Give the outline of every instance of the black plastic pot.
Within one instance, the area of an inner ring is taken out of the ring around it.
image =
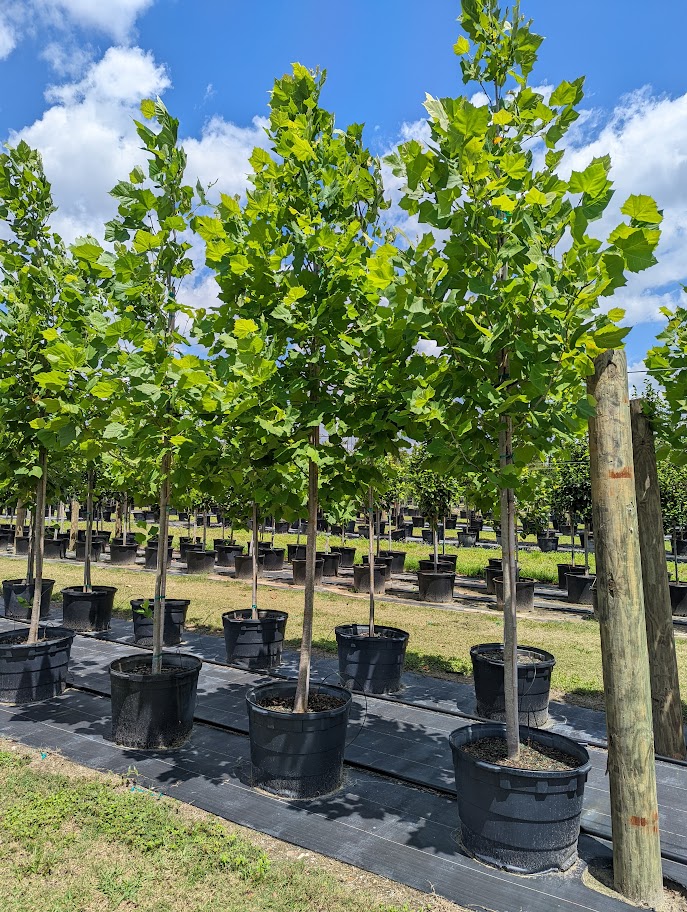
[[[677,539],[675,543],[675,547],[677,555],[682,556],[687,556],[687,539]]]
[[[516,610],[523,611],[534,611],[534,600],[535,580],[522,578],[516,581]],[[497,607],[502,610],[504,606],[503,585],[503,579],[502,574],[496,576],[494,580]]]
[[[443,573],[455,573],[455,569],[451,563],[447,561],[445,563],[440,557],[435,568],[433,559],[421,560],[418,561],[418,568],[421,572],[428,573],[432,573],[436,572]]]
[[[29,536],[16,536],[14,542],[15,554],[24,556],[28,555],[29,541]]]
[[[369,565],[355,565],[353,568],[353,588],[359,592],[369,592],[370,572]],[[386,585],[386,574],[383,568],[376,566],[374,568],[374,594],[384,594]]]
[[[83,587],[69,587],[62,590],[63,604],[63,626],[68,629],[79,632],[102,631],[110,628],[114,599],[117,589],[113,587],[103,586],[94,586],[91,592],[85,592]]]
[[[252,555],[235,554],[234,558],[235,578],[242,580],[252,580],[253,568],[253,560]],[[264,564],[264,558],[262,554],[257,555],[258,572],[259,576],[263,572]]]
[[[259,610],[257,620],[252,619],[250,610],[235,610],[222,614],[227,662],[240,667],[255,670],[268,670],[280,666],[286,625],[288,617],[288,613],[272,610]]]
[[[521,770],[484,761],[466,752],[464,747],[482,738],[505,736],[505,726],[497,723],[478,723],[465,726],[453,732],[449,739],[453,755],[462,846],[468,854],[482,862],[518,874],[530,874],[568,870],[576,861],[585,781],[591,768],[588,751],[576,742],[561,735],[523,727],[519,730],[521,741],[529,741],[553,747],[575,758],[579,764],[576,769],[559,771]]]
[[[433,544],[434,538],[434,533],[432,529],[422,528],[421,532],[423,543],[428,544]],[[438,540],[441,540],[441,536],[437,530],[437,536]]]
[[[31,646],[26,642],[28,630],[17,630],[0,633],[0,703],[19,705],[51,699],[61,694],[66,689],[69,658],[74,635],[72,631],[57,627],[39,627],[39,641]],[[10,642],[20,637],[24,642],[16,643]]]
[[[556,659],[551,653],[533,647],[519,646],[518,651],[518,700],[520,724],[541,728],[547,723],[551,678]],[[470,650],[478,715],[493,721],[505,722],[504,670],[503,645],[498,643],[476,645]],[[538,663],[526,662],[527,656],[538,659]]]
[[[455,573],[451,572],[425,572],[419,571],[417,575],[419,591],[418,596],[420,601],[443,603],[449,603],[453,601],[453,590],[455,582]]]
[[[225,545],[216,547],[217,557],[217,565],[221,567],[235,568],[235,556],[238,554],[242,554],[244,546],[240,545]]]
[[[98,561],[104,550],[104,543],[94,538],[93,539],[91,545],[91,561]],[[75,544],[75,549],[76,559],[80,561],[85,561],[86,547],[85,541],[77,541]]]
[[[109,544],[110,539],[112,535],[111,531],[101,530],[93,533],[93,538],[94,538]],[[69,533],[66,533],[67,537],[69,537]]]
[[[381,552],[381,556],[387,558],[391,557],[391,574],[403,573],[407,552],[394,550],[390,551],[382,549]]]
[[[584,566],[568,564],[557,564],[558,572],[558,588],[562,590],[567,590],[567,575],[583,575],[585,571]]]
[[[293,575],[293,583],[299,585],[305,585],[306,577],[306,560],[293,559],[292,563]],[[324,560],[316,557],[315,564],[315,585],[322,583],[324,564]]]
[[[540,550],[545,553],[554,552],[558,550],[559,539],[557,536],[549,535],[537,536],[537,542]]]
[[[35,583],[28,584],[22,580],[4,580],[2,584],[5,613],[6,617],[26,622],[30,622],[35,588]],[[43,578],[42,585],[40,615],[41,620],[47,619],[49,615],[51,598],[55,581]]]
[[[202,547],[202,543],[200,537],[193,539],[186,537],[180,537],[180,558],[184,563],[186,560],[186,554],[189,548],[195,548]]]
[[[293,699],[296,686],[294,682],[274,682],[250,689],[246,696],[248,712],[253,784],[270,792],[292,799],[314,798],[336,790],[343,781],[343,760],[351,701],[351,693],[343,688],[322,684],[310,684],[310,693],[338,697],[343,701],[341,706],[327,711],[298,714],[273,710],[260,705],[261,700],[273,698]]]
[[[207,551],[203,549],[199,550],[189,549],[186,554],[187,573],[192,574],[200,574],[213,572],[216,556],[216,551]]]
[[[503,563],[502,558],[492,558],[488,559],[488,566],[495,568],[502,569]]]
[[[213,538],[213,549],[217,551],[219,547],[221,547],[234,544],[234,542],[227,539]]]
[[[672,613],[679,616],[687,615],[687,583],[672,582],[669,584]]]
[[[284,568],[285,558],[285,548],[268,548],[263,552],[264,564],[263,570],[268,571],[279,571]]]
[[[439,553],[438,558],[439,562],[450,565],[453,572],[457,571],[456,570],[457,560],[457,554],[445,554]],[[433,553],[430,553],[427,559],[433,563],[434,559]]]
[[[294,544],[287,544],[287,561],[291,563],[294,559],[299,560],[305,560],[306,554],[306,545]]]
[[[157,569],[158,549],[157,545],[147,545],[145,549],[145,565],[146,569],[153,570]],[[169,566],[172,560],[172,548],[170,545],[167,550],[167,565]]]
[[[165,603],[165,610],[163,634],[163,646],[168,647],[176,646],[181,642],[183,629],[190,600],[186,599],[174,599],[166,598]],[[153,618],[152,613],[154,602],[152,598],[147,600],[139,599],[131,600],[135,642],[140,645],[151,646],[153,642]],[[150,616],[144,611],[143,606],[144,601],[148,602]]]
[[[337,552],[331,552],[327,553],[323,552],[316,552],[316,557],[323,560],[323,577],[335,577],[338,575],[338,571],[340,560],[340,554]]]
[[[61,559],[65,557],[65,544],[63,540],[59,539],[54,539],[55,538],[44,539],[44,557],[47,559]]]
[[[477,542],[477,535],[474,533],[458,532],[457,537],[458,543],[460,547],[475,547]]]
[[[136,533],[126,533],[126,541],[124,541],[124,538],[120,536],[111,538],[109,543],[118,545],[126,544],[131,545],[137,544]]]
[[[502,577],[503,571],[501,567],[489,566],[485,568],[484,573],[485,577],[487,594],[491,594],[494,595],[496,591],[494,582],[497,577]]]
[[[391,576],[392,557],[379,557],[375,557],[375,564],[384,570],[385,580],[390,582]],[[365,566],[369,564],[369,555],[362,555],[362,562]]]
[[[379,626],[375,628],[376,637],[369,638],[369,627],[365,625],[352,624],[335,627],[339,665],[339,675],[345,686],[351,689],[372,694],[394,693],[400,690],[406,649],[409,637],[408,633],[399,629]]]
[[[7,550],[12,542],[13,536],[11,532],[0,532],[0,550]]]
[[[568,602],[575,604],[592,605],[592,594],[591,587],[596,578],[596,575],[589,575],[573,573],[568,573],[566,577],[567,584]]]
[[[340,554],[339,569],[352,569],[354,565],[356,553],[356,547],[340,546],[338,547],[332,547],[330,551]]]
[[[122,544],[110,543],[110,563],[114,565],[127,566],[131,566],[135,565],[137,556],[138,548],[138,544]]]
[[[418,516],[414,515],[416,516],[411,516],[412,521],[413,529],[422,529],[425,524],[425,518],[422,516]]]
[[[445,519],[445,528],[448,530],[455,530],[457,523],[457,517],[454,517]]]
[[[112,711],[112,739],[117,745],[142,750],[174,749],[181,746],[191,734],[196,703],[197,685],[202,662],[193,655],[163,654],[163,673],[159,675],[141,673],[136,670],[142,665],[151,663],[151,657],[145,653],[117,659],[110,664],[111,703]]]

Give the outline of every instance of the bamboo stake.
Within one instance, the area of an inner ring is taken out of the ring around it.
[[[306,578],[304,602],[303,634],[300,655],[297,687],[294,703],[294,713],[307,713],[309,691],[313,628],[317,524],[318,502],[318,485],[319,475],[317,463],[310,459],[308,469],[308,520],[306,554]],[[311,430],[310,443],[315,448],[319,447],[319,426]]]

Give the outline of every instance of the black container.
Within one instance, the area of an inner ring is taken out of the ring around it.
[[[487,594],[495,595],[495,579],[498,577],[502,577],[503,571],[501,567],[487,566],[484,571]]]
[[[330,548],[333,553],[340,553],[339,569],[352,569],[354,565],[356,553],[356,547],[341,546]]]
[[[682,616],[687,615],[687,583],[670,582],[669,586],[672,612],[675,616]]]
[[[137,544],[136,533],[127,532],[126,535],[126,542],[123,536],[111,537],[109,543],[110,545],[114,544],[119,545],[125,544],[132,545]]]
[[[294,560],[305,560],[306,554],[306,545],[294,544],[287,544],[287,561],[291,562]]]
[[[390,582],[391,576],[392,557],[380,557],[375,557],[375,564],[384,570],[385,580]],[[363,565],[368,565],[369,561],[369,555],[362,555],[362,561]]]
[[[418,597],[420,601],[440,603],[451,603],[453,600],[453,591],[455,583],[455,573],[451,572],[432,572],[418,571]]]
[[[93,537],[91,545],[91,561],[98,561],[104,550],[104,543]],[[85,561],[86,547],[85,541],[77,541],[75,544],[75,549],[76,559],[80,561]]]
[[[457,523],[457,517],[453,517],[449,518],[446,518],[445,522],[445,526],[446,530],[455,530]]]
[[[516,581],[516,610],[530,612],[534,610],[534,603],[535,581],[532,579],[521,578]],[[494,580],[497,607],[502,610],[504,606],[504,594],[503,579],[502,574],[496,576]]]
[[[13,534],[10,532],[0,532],[0,550],[7,550],[11,544],[13,539]]]
[[[343,688],[322,684],[310,684],[310,693],[338,697],[344,701],[341,706],[331,710],[301,714],[276,711],[260,706],[259,702],[266,698],[294,699],[296,682],[275,682],[249,689],[246,696],[249,724],[253,784],[267,791],[292,799],[314,798],[336,790],[343,782],[343,761],[351,699],[351,693]]]
[[[28,638],[28,630],[0,632],[0,703],[19,705],[51,699],[61,694],[66,689],[69,658],[74,635],[72,631],[57,627],[39,628],[39,641],[34,644],[9,642],[20,636],[24,641]]]
[[[111,531],[99,530],[101,531],[93,531],[93,538],[97,539],[105,543],[109,544],[110,539],[112,535]],[[66,533],[68,538],[70,534]]]
[[[268,670],[280,666],[288,613],[272,610],[258,610],[258,620],[252,619],[250,610],[235,610],[222,614],[227,662],[240,667],[255,670]]]
[[[203,549],[198,550],[192,549],[188,549],[186,553],[187,572],[190,574],[201,574],[213,572],[217,551],[207,551]]]
[[[5,613],[6,617],[16,620],[29,622],[31,618],[32,607],[35,589],[35,583],[27,584],[24,580],[4,580],[2,584]],[[42,585],[40,615],[41,620],[47,619],[49,615],[51,598],[55,581],[43,578]]]
[[[202,543],[200,537],[193,539],[189,537],[180,537],[180,559],[185,562],[187,550],[190,548],[195,548],[202,547]]]
[[[235,568],[235,556],[238,554],[242,554],[244,546],[240,545],[224,545],[216,547],[217,557],[217,567]]]
[[[370,628],[366,625],[352,624],[335,627],[335,631],[337,643],[340,678],[347,688],[372,694],[394,693],[400,691],[406,650],[409,634],[399,629],[381,626],[375,627],[376,637],[370,638],[368,634]]]
[[[399,574],[404,572],[407,552],[394,550],[390,551],[382,549],[380,553],[382,557],[391,558],[391,574]]]
[[[213,538],[213,549],[217,551],[219,547],[221,547],[234,544],[234,542],[227,539]]]
[[[677,555],[682,556],[687,556],[687,539],[677,539],[675,545]]]
[[[190,600],[186,599],[174,599],[166,598],[163,634],[163,646],[170,647],[177,645],[181,642],[183,629]],[[147,600],[139,599],[131,600],[135,642],[140,645],[153,646],[153,618],[152,614],[154,599]],[[143,608],[144,601],[148,601],[149,615]]]
[[[567,592],[567,575],[583,575],[585,572],[584,566],[578,565],[573,566],[572,564],[557,564],[558,574],[558,588]]]
[[[551,677],[556,661],[552,654],[537,648],[522,646],[518,648],[518,700],[520,724],[539,728],[547,724]],[[504,670],[503,645],[498,642],[473,646],[470,652],[472,661],[477,709],[477,715],[493,721],[505,722]],[[527,656],[539,659],[536,664],[525,662]],[[495,658],[489,654],[499,653],[500,658]]]
[[[425,524],[425,518],[421,516],[411,516],[413,529],[422,529]]]
[[[15,555],[28,556],[29,540],[29,536],[17,536],[14,540]]]
[[[316,557],[323,560],[323,577],[335,577],[338,575],[338,571],[340,560],[340,554],[337,552],[331,552],[327,553],[323,552],[316,552]]]
[[[278,571],[283,570],[285,561],[285,548],[268,548],[263,551],[264,565],[263,569],[266,571]]]
[[[110,543],[110,563],[114,565],[123,566],[131,566],[135,565],[137,556],[138,548],[138,544],[122,544]]]
[[[146,569],[153,570],[157,570],[158,550],[157,545],[147,545],[145,549],[145,565]],[[170,566],[172,559],[172,548],[170,545],[167,550],[167,565]]]
[[[54,539],[55,538],[44,539],[44,557],[47,559],[63,559],[66,553],[65,542],[61,539]]]
[[[175,749],[181,746],[191,734],[196,704],[198,678],[202,664],[201,660],[191,655],[163,654],[163,668],[173,667],[175,671],[156,675],[137,673],[134,669],[153,660],[149,655],[141,653],[115,660],[110,665],[112,721],[112,740],[120,746],[143,750]]]
[[[353,568],[353,587],[359,592],[369,592],[370,572],[369,565],[355,565]],[[386,585],[386,574],[383,568],[376,566],[374,568],[374,594],[384,594]]]
[[[549,771],[520,770],[487,762],[465,752],[463,747],[484,737],[505,737],[505,726],[497,723],[478,723],[465,726],[453,732],[449,739],[453,755],[462,846],[468,854],[482,862],[518,874],[530,874],[568,870],[576,861],[585,781],[591,768],[588,752],[575,741],[554,733],[521,727],[520,738],[556,748],[575,758],[580,763],[575,770]]]
[[[549,535],[541,535],[537,537],[537,541],[540,551],[547,553],[558,551],[559,538],[557,536]]]
[[[574,574],[570,573],[566,575],[568,598],[568,602],[574,604],[593,605],[591,587],[596,578],[596,575]]]
[[[422,528],[421,533],[423,543],[432,545],[434,541],[434,531],[431,529]],[[442,539],[437,530],[437,535],[438,541]]]
[[[493,568],[502,569],[503,563],[502,558],[489,558],[488,561],[488,565]]]
[[[475,547],[477,542],[477,536],[475,533],[465,532],[458,532],[457,537],[458,543],[460,547]]]
[[[440,555],[436,568],[433,559],[418,560],[418,570],[424,573],[431,573],[435,572],[444,573],[455,573],[455,568],[451,562],[442,560]]]
[[[457,559],[457,555],[453,554],[445,554],[439,553],[438,558],[439,562],[450,565],[452,571],[456,572]],[[434,559],[433,553],[430,553],[427,559],[433,563]]]
[[[305,585],[306,579],[306,560],[292,559],[293,579],[294,584],[299,585]],[[315,564],[315,585],[322,583],[324,564],[324,560],[316,557]]]
[[[110,628],[114,599],[117,589],[109,586],[94,586],[91,592],[85,592],[83,587],[69,587],[62,590],[63,604],[63,627],[79,632],[102,631]]]
[[[252,555],[235,554],[234,558],[235,578],[242,580],[252,580],[253,570],[253,560]],[[264,566],[264,557],[261,553],[257,555],[258,575],[262,574]]]

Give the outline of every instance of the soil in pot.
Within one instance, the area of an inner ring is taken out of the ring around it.
[[[305,585],[306,571],[306,560],[295,559],[292,561],[293,577],[293,582],[297,585]],[[324,560],[316,558],[315,563],[315,585],[321,584],[323,576]]]
[[[263,569],[266,571],[279,571],[284,568],[285,556],[286,551],[282,548],[267,548],[262,552],[264,563]]]
[[[534,602],[535,580],[523,578],[516,579],[516,610],[530,612],[534,610]],[[494,580],[497,608],[503,610],[504,604],[503,597],[503,579],[502,574],[496,576]]]
[[[258,618],[253,620],[251,611],[247,609],[227,612],[222,615],[227,661],[228,663],[253,670],[268,670],[280,666],[288,613],[272,610],[258,611]]]
[[[194,656],[179,654],[164,654],[162,674],[152,675],[152,658],[140,654],[115,660],[110,665],[112,720],[112,739],[117,745],[142,750],[174,749],[182,745],[191,734],[196,703],[198,676],[203,663]]]
[[[372,694],[397,693],[400,689],[409,634],[399,629],[381,626],[375,627],[375,636],[370,638],[368,625],[351,624],[335,627],[337,644],[340,678],[347,688]]]
[[[589,575],[573,573],[566,574],[568,597],[568,602],[575,604],[592,605],[592,585],[596,579],[596,575]]]
[[[246,697],[248,712],[253,784],[270,792],[292,799],[314,798],[336,790],[343,782],[343,762],[347,725],[351,702],[351,693],[343,688],[322,684],[311,684],[308,711],[305,715],[292,713],[296,686],[294,682],[276,682],[249,689]]]
[[[564,564],[557,564],[558,574],[558,588],[567,592],[567,575],[584,575],[585,571],[584,566],[580,565]]]
[[[677,616],[683,616],[687,615],[687,583],[681,583],[671,582],[669,585],[672,613]]]
[[[331,552],[327,553],[323,552],[316,552],[316,557],[323,560],[323,577],[334,577],[338,576],[338,570],[340,562],[340,554],[337,552]]]
[[[356,549],[354,547],[341,546],[337,547],[332,547],[330,551],[340,554],[339,569],[352,569],[354,565],[356,553]]]
[[[163,634],[163,646],[168,647],[178,645],[181,641],[183,628],[190,599],[174,599],[166,598],[165,603],[165,610]],[[152,613],[154,602],[152,598],[147,600],[141,599],[131,600],[135,642],[140,645],[147,646],[153,646],[153,620]],[[147,610],[143,605],[147,602]]]
[[[369,565],[355,565],[353,568],[353,586],[356,591],[361,592],[369,592],[370,572]],[[383,568],[375,566],[374,571],[374,594],[384,594],[386,586],[386,574]]]
[[[94,586],[91,592],[86,592],[83,587],[69,587],[62,590],[63,604],[63,627],[79,632],[102,631],[110,628],[114,599],[117,589],[113,587],[103,586]]]
[[[428,572],[419,571],[417,575],[418,577],[418,597],[420,601],[442,603],[451,603],[453,600],[453,592],[455,581],[455,573],[451,572],[436,572],[432,571]]]
[[[23,580],[3,580],[3,594],[5,613],[5,617],[28,622],[30,621],[35,588],[35,583],[28,584]],[[44,578],[42,584],[40,615],[41,620],[47,619],[49,615],[51,598],[55,581]]]
[[[39,627],[39,641],[34,644],[27,644],[28,630],[0,633],[0,703],[19,705],[51,699],[61,694],[66,689],[69,658],[74,635],[72,631],[57,627]]]
[[[253,568],[253,560],[252,555],[245,555],[235,553],[234,558],[235,578],[248,581],[252,580]],[[264,557],[261,553],[257,555],[258,574],[263,573],[264,563]]]
[[[519,875],[568,870],[576,861],[585,782],[591,768],[588,751],[576,742],[561,735],[524,727],[520,728],[520,740],[527,747],[522,756],[534,769],[515,768],[499,762],[499,747],[493,740],[505,740],[505,726],[497,723],[467,725],[453,732],[449,739],[453,755],[462,846],[468,854],[482,862]]]
[[[555,658],[551,653],[533,647],[521,646],[518,650],[518,699],[520,724],[539,728],[547,724],[552,671],[556,663]],[[471,651],[477,711],[478,716],[494,721],[505,721],[504,672],[503,644],[491,643],[474,646]]]

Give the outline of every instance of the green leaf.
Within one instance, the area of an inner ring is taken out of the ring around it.
[[[525,199],[529,204],[542,206],[547,204],[547,197],[548,196],[535,187],[531,187],[525,195]]]
[[[112,422],[106,426],[103,431],[103,438],[110,440],[110,439],[123,438],[126,434],[126,428],[121,422]]]
[[[468,39],[464,36],[460,36],[456,42],[453,47],[454,53],[458,56],[462,56],[469,53],[471,45]]]
[[[149,120],[154,118],[156,111],[155,102],[151,99],[146,99],[141,102],[140,107],[141,112],[145,119]]]
[[[656,202],[650,197],[646,195],[631,195],[621,208],[621,212],[635,221],[647,224],[660,224],[663,217],[663,212],[658,210]]]
[[[251,319],[239,318],[235,320],[233,331],[233,335],[238,339],[242,339],[258,330],[258,324]]]
[[[508,126],[514,120],[512,113],[504,108],[500,108],[493,116],[492,120],[495,125],[500,126]]]
[[[572,171],[569,183],[569,189],[571,193],[583,193],[593,198],[599,197],[606,192],[610,185],[608,178],[608,172],[610,165],[608,157],[601,159],[594,159],[583,172]]]

